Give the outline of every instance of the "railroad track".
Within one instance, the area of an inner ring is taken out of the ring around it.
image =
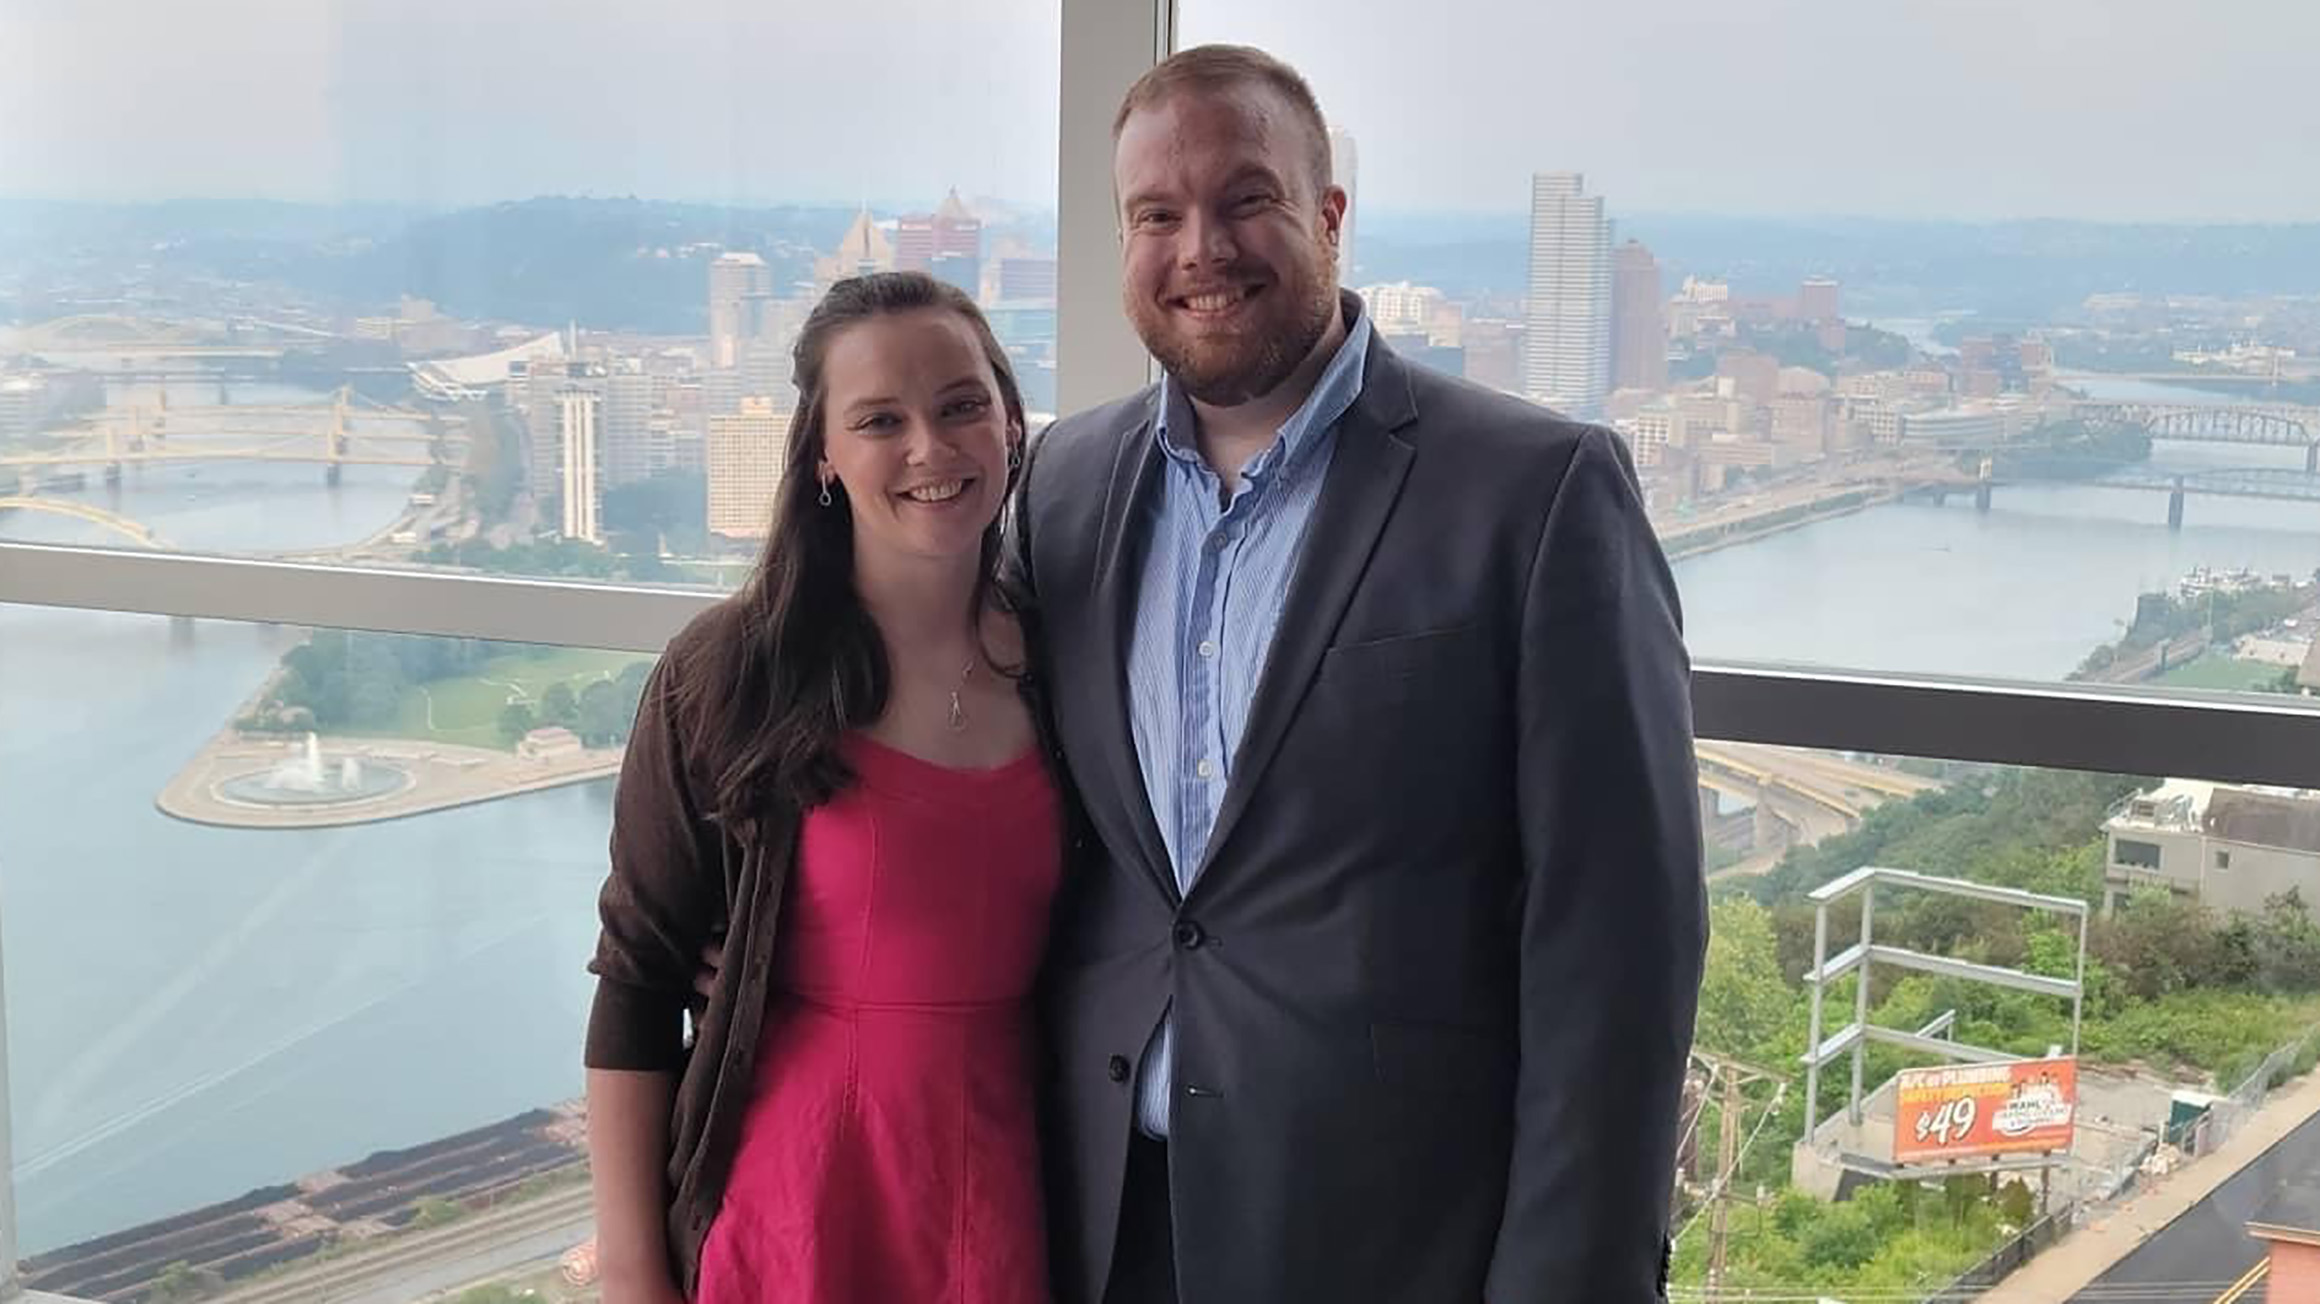
[[[590,1189],[583,1185],[506,1209],[472,1214],[441,1228],[399,1234],[330,1260],[267,1276],[209,1298],[212,1304],[321,1304],[385,1287],[434,1263],[567,1225],[583,1226],[593,1215]]]

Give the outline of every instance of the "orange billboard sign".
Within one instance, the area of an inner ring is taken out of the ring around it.
[[[2077,1099],[2075,1058],[2057,1058],[1902,1070],[1896,1079],[1894,1161],[1899,1164],[1929,1163],[1997,1155],[2065,1151],[2072,1145]]]

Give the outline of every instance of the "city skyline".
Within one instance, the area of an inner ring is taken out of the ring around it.
[[[970,198],[1053,206],[1060,24],[1053,7],[1009,0],[962,13],[921,0],[872,35],[839,11],[757,9],[727,0],[651,15],[601,3],[555,6],[524,0],[478,14],[444,0],[224,0],[196,11],[139,10],[130,24],[119,1],[16,0],[0,12],[0,124],[0,153],[0,183],[9,195],[120,200],[205,196],[462,206],[548,194],[645,195],[692,202],[842,202],[919,192],[934,177]],[[1186,5],[1181,39],[1254,41],[1301,65],[1332,121],[1361,139],[1366,211],[1518,212],[1524,176],[1547,166],[1583,168],[1629,211],[2137,221],[2320,220],[2320,172],[2286,165],[2289,125],[2303,116],[2296,52],[2320,40],[2320,10],[2273,4],[2258,22],[2209,22],[2156,0],[2064,0],[2019,14],[1984,0],[1891,13],[1824,0],[1790,0],[1779,22],[1740,18],[1699,0],[1668,0],[1632,11],[1540,14],[1494,0],[1455,0],[1438,23],[1366,26],[1307,0],[1273,0],[1256,8]],[[2166,83],[2231,85],[2229,109],[2195,114],[2157,88]],[[1553,99],[1541,103],[1540,58],[1551,59]],[[1013,75],[989,75],[999,51]],[[1460,71],[1429,86],[1430,67]]]
[[[1523,385],[1526,395],[1586,419],[1596,415],[1611,386],[1612,224],[1605,214],[1605,197],[1587,194],[1583,176],[1575,172],[1544,172],[1533,175]]]

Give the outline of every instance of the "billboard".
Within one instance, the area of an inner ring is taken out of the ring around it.
[[[1896,1079],[1894,1161],[1898,1164],[1929,1163],[2009,1154],[2066,1151],[2072,1144],[2077,1099],[2075,1058],[2058,1058],[1903,1070]]]

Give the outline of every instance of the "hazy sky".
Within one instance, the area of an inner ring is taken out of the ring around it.
[[[1182,0],[1180,37],[1260,43],[1299,64],[1361,148],[1360,200],[1370,208],[1519,211],[1532,170],[1581,169],[1614,210],[1992,218],[2050,216],[2124,220],[2320,219],[2320,113],[2313,98],[2320,4],[2309,0],[1567,0]],[[1053,192],[1059,0],[199,0],[0,0],[0,193],[63,198],[253,196],[462,204],[554,192],[749,201],[934,196],[947,186],[1048,205]]]

